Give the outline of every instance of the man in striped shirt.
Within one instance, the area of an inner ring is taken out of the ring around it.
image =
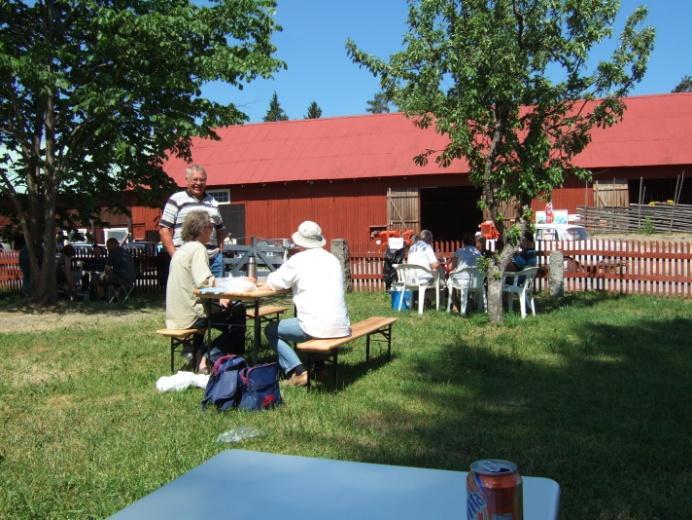
[[[177,248],[183,245],[181,231],[185,217],[190,211],[203,210],[208,213],[214,229],[206,246],[208,251],[210,268],[215,277],[223,277],[223,254],[224,239],[226,235],[221,215],[218,208],[218,202],[210,195],[206,194],[207,173],[201,165],[192,165],[186,171],[187,190],[181,191],[172,195],[165,204],[159,227],[161,241],[166,250],[172,258]]]

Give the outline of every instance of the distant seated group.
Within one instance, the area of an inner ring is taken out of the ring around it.
[[[405,263],[421,266],[431,271],[440,271],[440,276],[444,277],[445,273],[442,264],[433,248],[433,233],[428,230],[422,230],[408,249],[408,255]],[[476,267],[480,258],[489,256],[493,253],[486,248],[486,239],[481,236],[475,236],[471,233],[466,233],[462,240],[462,246],[454,254],[451,267],[451,272],[468,267]],[[525,268],[538,265],[533,236],[530,231],[525,231],[521,238],[518,251],[515,252],[505,270],[510,271],[519,271]],[[457,306],[459,302],[454,300],[452,305]],[[498,241],[498,247],[502,247],[502,243]],[[433,275],[429,275],[431,281]]]
[[[106,244],[108,254],[103,264],[99,264],[98,272],[103,268],[103,272],[99,275],[86,282],[89,286],[89,291],[93,299],[102,299],[110,288],[116,294],[126,294],[134,285],[136,278],[136,272],[134,262],[130,252],[123,248],[116,238],[110,238]],[[73,259],[76,253],[75,248],[68,243],[61,250],[57,257],[56,264],[57,289],[66,295],[72,295],[77,291],[82,280],[80,271],[73,268]],[[95,259],[85,260],[84,270],[88,270],[98,264],[98,252],[100,247],[94,245]]]

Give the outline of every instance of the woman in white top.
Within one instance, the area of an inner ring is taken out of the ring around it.
[[[303,250],[289,258],[279,269],[269,274],[266,285],[274,289],[293,289],[293,300],[296,307],[296,318],[285,319],[269,324],[264,331],[270,344],[277,352],[279,364],[284,372],[289,378],[289,384],[300,386],[307,384],[308,375],[298,356],[288,343],[305,341],[314,338],[334,338],[348,336],[350,332],[350,323],[344,295],[343,273],[339,259],[321,247],[326,243],[319,225],[310,221],[304,221],[292,236],[292,241]]]
[[[427,230],[421,230],[419,237],[410,247],[408,252],[407,263],[424,267],[432,271],[437,270],[440,265],[432,247],[433,239],[433,235],[431,231]],[[432,280],[433,275],[424,275],[420,274],[418,280],[425,278]]]

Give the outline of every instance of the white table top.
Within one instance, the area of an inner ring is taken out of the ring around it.
[[[114,515],[116,519],[198,519],[221,518],[257,520],[268,518],[350,520],[371,519],[412,520],[453,518],[462,519],[466,517],[466,472],[374,464],[292,456],[242,450],[227,450]],[[524,499],[524,518],[528,520],[555,519],[558,513],[560,489],[556,482],[547,478],[523,477]]]
[[[210,288],[193,291],[195,295],[202,299],[214,300],[227,299],[258,300],[264,298],[277,296],[281,295],[290,294],[291,291],[287,289],[271,289],[265,285],[258,285],[256,290],[247,292],[223,290],[219,288]]]

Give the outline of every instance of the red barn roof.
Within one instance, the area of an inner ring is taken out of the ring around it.
[[[209,186],[335,179],[353,179],[418,175],[468,173],[468,166],[464,160],[455,161],[449,168],[439,168],[433,160],[421,167],[414,164],[413,157],[428,149],[442,149],[448,140],[431,129],[421,130],[402,114],[397,113],[251,124],[217,129],[220,140],[193,138],[192,150],[193,162],[203,165],[207,171]],[[610,128],[593,130],[591,144],[574,161],[579,166],[592,169],[619,167],[692,164],[692,94],[682,93],[627,98],[627,112],[622,122]],[[180,185],[184,185],[185,161],[171,157],[164,165],[164,170]]]

